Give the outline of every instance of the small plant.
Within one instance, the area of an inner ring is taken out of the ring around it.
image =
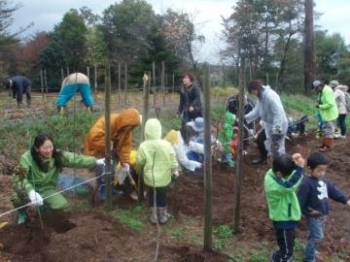
[[[222,239],[215,239],[214,242],[214,249],[218,251],[219,251],[225,248],[226,246],[226,244],[224,240]]]
[[[175,238],[178,242],[179,241],[183,240],[184,236],[184,234],[183,230],[179,228],[176,228],[170,232],[171,236]]]
[[[138,232],[142,232],[143,228],[143,225],[140,219],[140,213],[143,213],[143,207],[141,206],[137,206],[132,209],[128,210],[120,210],[114,211],[109,214],[110,217],[115,218],[121,223],[133,230],[137,231]]]
[[[233,230],[227,225],[221,225],[213,228],[213,233],[219,237],[220,238],[229,238],[233,236]]]
[[[264,256],[260,254],[254,254],[249,258],[249,262],[266,262],[267,258]]]

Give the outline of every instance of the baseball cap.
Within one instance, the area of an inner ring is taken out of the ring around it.
[[[320,80],[317,80],[313,81],[313,82],[312,86],[313,84],[313,89],[314,89],[321,85],[321,81]]]
[[[339,82],[336,80],[331,80],[329,84],[331,87],[335,87],[339,85]]]

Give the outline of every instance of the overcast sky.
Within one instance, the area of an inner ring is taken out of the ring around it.
[[[154,11],[159,14],[163,13],[169,8],[186,12],[191,15],[199,33],[206,37],[206,43],[196,55],[201,61],[206,60],[215,61],[216,54],[222,45],[219,40],[222,29],[221,22],[221,16],[228,17],[232,12],[232,8],[236,1],[234,0],[147,0],[153,7]],[[12,30],[14,31],[33,22],[34,26],[27,32],[23,36],[40,31],[51,31],[56,23],[61,22],[63,15],[72,8],[78,9],[81,7],[86,6],[93,10],[94,13],[99,14],[114,2],[110,0],[18,0],[14,0],[15,3],[22,3],[22,8],[15,12],[13,16],[14,20]],[[347,28],[350,24],[350,16],[347,11],[350,10],[350,0],[313,0],[316,4],[315,11],[322,13],[322,17],[315,23],[331,33],[337,32],[341,34],[349,45],[350,43],[350,30]]]

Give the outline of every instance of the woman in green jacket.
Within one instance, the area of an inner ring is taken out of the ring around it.
[[[71,152],[60,152],[55,146],[52,138],[45,134],[40,134],[35,137],[33,145],[30,149],[21,156],[19,165],[15,170],[12,183],[13,191],[11,200],[15,208],[25,206],[29,203],[40,208],[42,210],[48,209],[57,210],[65,209],[68,205],[66,198],[60,193],[56,189],[59,174],[64,167],[79,168],[91,168],[104,163],[104,159],[97,160],[96,157],[79,155]],[[21,224],[27,221],[26,207],[18,210],[18,223]]]

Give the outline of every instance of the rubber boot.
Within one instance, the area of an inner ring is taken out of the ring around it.
[[[92,107],[86,107],[86,112],[92,113],[93,111]]]
[[[23,209],[21,209],[17,211],[17,216],[18,214],[17,220],[17,224],[22,225],[20,224],[24,224],[27,221],[28,217],[28,216],[25,210]]]
[[[159,213],[159,223],[161,224],[165,224],[170,218],[171,216],[172,215],[167,212],[167,206],[163,207],[159,207],[158,209]]]
[[[149,220],[151,224],[157,224],[158,220],[157,209],[156,207],[151,207],[150,210],[150,215]]]
[[[321,152],[326,152],[330,150],[332,146],[333,142],[333,139],[332,138],[324,137],[323,140],[323,145],[325,145],[318,150]]]

